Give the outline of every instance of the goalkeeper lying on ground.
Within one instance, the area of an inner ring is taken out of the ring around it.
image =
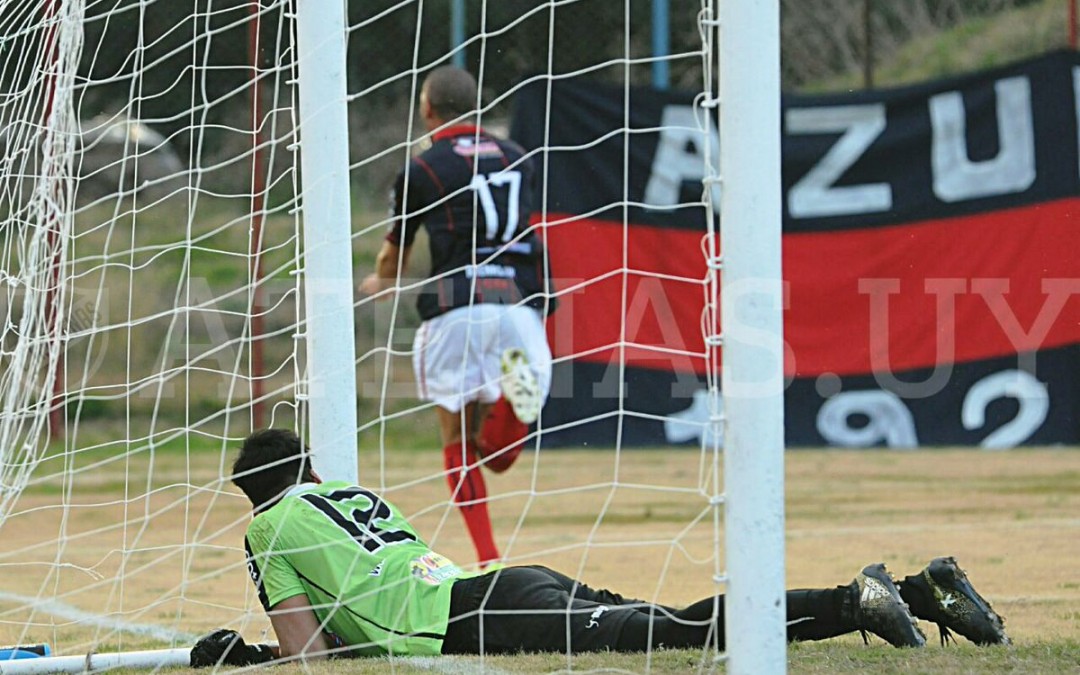
[[[464,654],[530,652],[643,651],[655,647],[696,648],[717,643],[723,648],[724,596],[709,597],[680,610],[593,589],[543,566],[508,567],[479,574],[465,572],[427,546],[395,507],[363,487],[323,481],[310,469],[310,454],[295,434],[282,429],[254,432],[245,442],[233,467],[233,481],[253,503],[255,515],[246,532],[248,567],[262,603],[269,615],[280,646],[246,645],[235,631],[221,629],[201,639],[191,651],[192,666],[249,665],[290,657],[317,659],[335,656]],[[788,640],[817,640],[856,631],[874,633],[895,646],[920,647],[926,643],[915,617],[938,624],[944,643],[950,629],[979,644],[1008,644],[1001,619],[975,590],[952,558],[937,558],[919,573],[894,583],[882,563],[866,566],[849,585],[787,592]]]

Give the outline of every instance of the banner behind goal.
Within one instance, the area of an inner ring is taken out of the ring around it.
[[[395,502],[436,549],[468,567],[473,553],[444,483],[435,410],[417,399],[411,364],[419,320],[413,302],[427,265],[421,245],[394,301],[380,304],[353,292],[353,283],[371,270],[388,226],[384,203],[395,174],[428,142],[416,105],[421,81],[435,66],[459,61],[479,79],[479,125],[505,135],[518,91],[546,88],[548,103],[526,114],[547,120],[557,83],[572,77],[647,94],[659,62],[673,86],[702,92],[689,116],[670,118],[660,127],[636,125],[631,103],[618,130],[581,143],[619,142],[624,159],[595,168],[597,179],[621,185],[622,198],[605,202],[585,218],[558,213],[546,200],[550,158],[580,149],[540,142],[525,148],[540,169],[541,206],[528,226],[543,235],[585,240],[598,219],[618,237],[611,270],[574,270],[553,257],[548,299],[564,306],[549,319],[548,336],[559,365],[584,359],[606,370],[600,395],[616,401],[611,411],[559,423],[563,426],[613,420],[612,447],[572,451],[539,449],[551,428],[541,415],[515,468],[488,479],[494,530],[506,563],[544,563],[594,584],[653,601],[680,605],[726,589],[725,553],[764,536],[770,564],[759,567],[782,581],[782,473],[776,472],[782,433],[770,363],[724,361],[731,384],[765,382],[739,401],[721,401],[720,343],[745,339],[720,329],[720,274],[753,268],[735,287],[769,300],[778,277],[778,195],[751,190],[749,208],[720,206],[724,124],[764,121],[754,152],[769,147],[761,166],[734,159],[759,186],[778,165],[779,99],[767,88],[738,110],[734,122],[725,117],[724,61],[776,39],[777,7],[726,17],[712,0],[672,0],[662,25],[646,1],[464,2],[464,35],[451,35],[453,3],[200,0],[181,2],[17,0],[0,7],[0,521],[0,644],[51,643],[57,655],[183,647],[211,628],[229,626],[254,641],[273,637],[246,574],[242,539],[251,508],[227,478],[239,442],[255,428],[293,428],[313,443],[318,468],[328,477],[356,478]],[[688,423],[685,448],[623,448],[621,429],[637,415],[624,407],[626,363],[642,354],[683,360],[709,414]],[[630,213],[699,212],[702,255],[673,273],[656,271],[642,252],[649,240],[630,226]],[[641,290],[673,283],[699,288],[701,325],[680,327],[697,338],[687,342],[638,339],[663,313]],[[685,139],[677,170],[656,176],[675,183],[671,203],[650,202],[645,180],[629,171],[631,139],[670,137]],[[614,283],[617,301],[592,320],[618,326],[617,337],[602,345],[575,346],[567,305]],[[725,461],[742,456],[741,485],[763,487],[739,499],[767,514],[768,529],[740,533],[723,522]],[[767,626],[768,638],[745,637],[773,655],[743,662],[783,669],[783,646],[775,645],[776,609],[740,608],[743,626]],[[719,216],[737,221],[764,203],[749,219],[771,227],[720,243]],[[778,311],[731,320],[779,338]],[[724,178],[723,197],[737,200],[741,181]],[[735,24],[758,27],[743,38],[724,37]],[[655,25],[670,27],[669,42],[649,39]],[[758,67],[778,78],[778,59],[764,58]],[[750,442],[770,464],[756,467]],[[703,649],[702,664],[722,657]],[[553,397],[574,383],[555,382]]]

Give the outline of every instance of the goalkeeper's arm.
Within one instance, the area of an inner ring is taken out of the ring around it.
[[[215,666],[223,663],[235,666],[245,666],[267,663],[276,659],[290,659],[298,657],[306,661],[320,660],[337,655],[345,655],[337,652],[329,653],[331,649],[338,650],[344,646],[339,639],[324,632],[306,596],[301,594],[285,599],[273,607],[269,614],[279,644],[275,646],[261,644],[248,646],[235,631],[220,629],[200,639],[191,651],[191,665],[195,667]]]
[[[279,642],[278,657],[282,659],[299,656],[307,660],[319,660],[327,658],[331,646],[313,609],[306,595],[300,594],[286,599],[274,605],[269,614],[273,628]]]

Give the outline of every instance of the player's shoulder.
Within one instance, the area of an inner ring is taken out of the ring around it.
[[[275,532],[279,531],[281,520],[278,513],[274,510],[280,505],[275,506],[255,515],[246,528],[245,537],[249,544],[262,548],[261,544],[272,537]]]
[[[453,153],[442,143],[436,143],[419,154],[412,156],[399,173],[397,179],[397,185],[402,187],[406,182],[416,188],[427,190],[439,188],[446,179],[447,167],[453,164]]]
[[[405,180],[415,180],[421,178],[425,178],[432,164],[438,162],[433,160],[434,157],[438,157],[441,153],[436,148],[431,147],[416,155],[410,157],[408,161],[403,168],[399,171],[397,179],[399,183]]]

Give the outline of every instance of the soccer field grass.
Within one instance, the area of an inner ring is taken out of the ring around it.
[[[866,647],[856,634],[825,643],[797,645],[789,650],[792,672],[1066,672],[1080,669],[1080,578],[1074,561],[1080,558],[1080,452],[1074,449],[989,452],[973,450],[873,451],[790,451],[787,456],[787,576],[789,588],[843,585],[866,563],[882,561],[897,575],[911,574],[936,555],[955,555],[980,591],[1004,617],[1016,648],[975,649],[964,644],[940,648],[935,626],[922,623],[930,644],[924,651],[896,650],[874,637]],[[50,558],[62,512],[50,509],[58,494],[42,485],[29,488],[5,525],[0,592],[49,597],[92,618],[79,621],[43,605],[35,612],[31,633],[21,634],[22,617],[0,597],[0,641],[51,641],[57,654],[84,648],[97,634],[99,651],[167,646],[166,635],[180,641],[220,625],[241,629],[249,639],[261,639],[268,627],[244,573],[241,539],[248,509],[234,489],[214,490],[219,464],[215,452],[195,454],[164,453],[157,457],[149,485],[146,457],[81,475],[69,501],[60,567],[21,564],[21,560]],[[547,451],[525,455],[510,473],[488,476],[495,532],[512,563],[544,563],[599,586],[646,599],[682,605],[714,592],[713,517],[699,488],[700,454],[686,450]],[[439,551],[464,564],[471,563],[471,547],[456,512],[449,508],[437,452],[362,453],[360,474],[366,484],[387,494]],[[532,656],[444,660],[392,661],[397,672],[538,672],[610,668],[633,671],[678,672],[722,667],[696,652],[662,652],[649,659],[643,655]],[[315,672],[378,672],[392,665],[385,660],[320,665]]]

